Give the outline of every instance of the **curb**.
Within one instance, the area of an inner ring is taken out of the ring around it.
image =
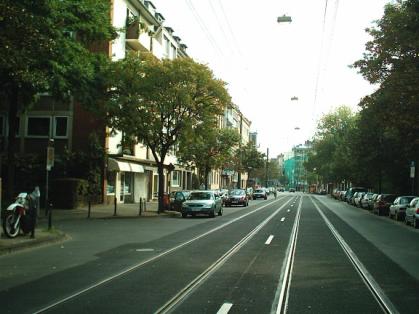
[[[33,248],[36,248],[50,244],[63,242],[72,238],[61,231],[57,231],[57,234],[41,238],[29,239],[26,241],[18,243],[14,243],[8,246],[2,247],[0,249],[0,256],[18,252]]]

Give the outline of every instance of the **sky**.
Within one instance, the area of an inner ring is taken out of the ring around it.
[[[225,81],[233,101],[244,115],[252,122],[251,130],[258,133],[258,142],[260,151],[265,152],[268,147],[270,157],[289,151],[296,145],[301,144],[313,137],[319,117],[342,105],[347,105],[355,111],[361,98],[373,92],[376,87],[369,84],[357,71],[349,66],[362,57],[366,42],[370,39],[364,28],[374,26],[373,22],[381,18],[387,0],[261,0],[257,1],[241,0],[152,0],[153,4],[165,18],[165,26],[170,26],[188,47],[187,51],[190,57],[201,63],[207,64],[213,71],[216,77]],[[277,23],[277,17],[285,14],[293,19],[291,23]],[[290,100],[295,96],[299,100]]]

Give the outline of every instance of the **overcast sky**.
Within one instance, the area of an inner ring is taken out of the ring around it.
[[[197,61],[209,65],[217,77],[227,82],[229,92],[234,102],[248,119],[252,120],[252,130],[257,132],[261,151],[265,151],[269,147],[271,157],[286,151],[312,137],[319,117],[340,105],[348,105],[356,110],[360,99],[374,90],[356,71],[347,66],[362,57],[368,37],[364,28],[372,26],[373,21],[381,18],[386,0],[261,0],[257,1],[241,0],[152,0],[153,3],[166,19],[165,25],[170,26],[188,47],[188,54]],[[292,23],[277,23],[277,17],[285,14],[292,18]],[[290,100],[294,96],[298,97],[297,101]]]

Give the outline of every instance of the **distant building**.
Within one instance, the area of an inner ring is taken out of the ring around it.
[[[304,191],[308,189],[307,176],[307,172],[304,166],[304,162],[308,160],[308,153],[312,147],[310,142],[307,141],[305,144],[301,144],[293,147],[291,152],[284,153],[283,170],[287,180],[287,188],[294,188],[300,191]]]

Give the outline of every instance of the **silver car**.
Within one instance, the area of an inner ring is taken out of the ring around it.
[[[415,228],[419,228],[419,197],[415,197],[410,203],[406,209],[405,218],[405,222],[406,224],[410,224]]]
[[[404,219],[406,209],[409,204],[415,197],[416,196],[400,196],[395,199],[395,200],[389,209],[389,217],[392,218],[394,217],[397,221],[401,220],[405,220]]]
[[[220,217],[223,213],[222,204],[222,200],[219,194],[214,191],[206,190],[208,191],[192,191],[189,196],[187,200],[182,204],[182,209],[181,213],[183,218],[185,218],[189,215],[194,216],[198,214],[202,214],[209,215],[209,217],[215,217],[216,212]]]

